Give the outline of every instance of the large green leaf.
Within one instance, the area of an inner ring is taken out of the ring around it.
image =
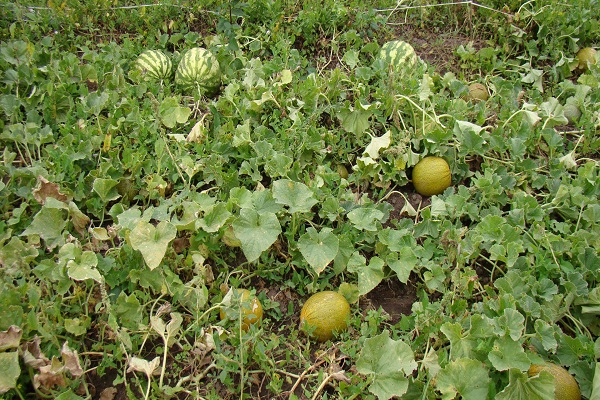
[[[136,250],[140,251],[148,267],[152,270],[159,266],[166,252],[169,243],[176,237],[177,229],[174,225],[166,221],[161,221],[156,227],[148,222],[140,220],[129,234],[129,240],[132,247]]]
[[[277,203],[288,206],[291,214],[299,212],[307,212],[318,202],[310,188],[301,182],[297,182],[286,179],[283,179],[273,182],[272,187],[273,196]]]
[[[479,361],[471,359],[462,358],[451,362],[444,367],[438,374],[436,387],[442,394],[442,399],[446,400],[453,399],[459,394],[463,400],[482,400],[487,398],[488,386],[490,380],[487,369],[483,363]]]
[[[488,354],[488,358],[496,370],[501,371],[517,368],[517,369],[524,370],[528,369],[531,363],[524,350],[520,342],[512,340],[510,337],[504,337],[496,340],[493,347],[492,351]]]
[[[178,99],[174,97],[168,97],[162,101],[159,107],[159,116],[162,123],[168,128],[174,128],[178,123],[181,124],[186,123],[191,113],[191,109],[188,107],[180,105]]]
[[[347,264],[347,270],[350,272],[357,273],[358,279],[358,285],[360,296],[368,293],[376,287],[383,279],[385,275],[383,269],[385,264],[383,260],[376,256],[371,258],[368,264],[364,256],[363,256],[358,252],[354,252],[350,257]]]
[[[68,261],[66,265],[67,269],[67,273],[71,279],[79,281],[90,279],[92,279],[99,283],[102,283],[102,277],[100,273],[96,268],[98,261],[96,254],[91,251],[84,251],[80,256]]]
[[[323,228],[320,233],[314,227],[309,227],[306,232],[306,233],[301,236],[298,242],[298,247],[301,253],[317,275],[321,273],[337,254],[339,246],[339,238],[333,233],[331,228]]]
[[[67,222],[65,218],[65,214],[63,210],[50,207],[46,204],[42,208],[34,217],[31,223],[21,235],[24,236],[37,235],[45,241],[48,248],[51,249],[64,242],[62,236]]]
[[[527,374],[516,368],[509,371],[509,384],[499,393],[495,397],[496,400],[555,400],[554,387],[554,378],[550,373],[543,371],[533,377],[529,377]]]
[[[402,396],[408,390],[408,378],[417,367],[411,347],[407,344],[400,340],[396,341],[389,337],[389,332],[386,330],[379,335],[365,340],[363,347],[356,362],[357,371],[362,374],[372,375],[372,383],[368,389],[380,399],[388,399],[394,396]]]
[[[0,394],[6,393],[9,390],[16,387],[17,380],[20,374],[19,356],[17,351],[12,351],[10,352],[6,352],[0,353]]]
[[[258,259],[262,252],[266,250],[274,243],[281,232],[281,227],[278,218],[274,213],[268,212],[260,214],[253,209],[245,208],[241,208],[239,217],[232,224],[234,231],[235,237],[240,240],[242,249],[248,261],[252,262]]]

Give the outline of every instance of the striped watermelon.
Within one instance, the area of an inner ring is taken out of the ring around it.
[[[171,59],[160,50],[147,50],[141,53],[135,62],[135,68],[139,69],[146,78],[160,80],[165,80],[169,78],[172,72],[172,64]]]
[[[203,48],[193,48],[185,52],[177,68],[175,75],[175,83],[180,86],[183,90],[198,89],[200,93],[211,96],[217,92],[221,84],[221,75],[219,63],[215,56],[209,51]]]
[[[414,49],[410,44],[400,40],[386,42],[381,48],[379,54],[379,59],[383,61],[384,65],[392,69],[397,72],[405,72],[415,67],[418,61],[418,57]]]

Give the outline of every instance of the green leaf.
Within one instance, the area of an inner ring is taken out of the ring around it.
[[[348,132],[358,135],[366,131],[370,125],[369,119],[372,114],[369,105],[364,106],[357,101],[356,107],[347,107],[342,109],[338,112],[338,116],[341,121],[342,127]]]
[[[84,399],[73,392],[72,389],[68,389],[68,390],[55,397],[55,400],[84,400]]]
[[[450,359],[454,360],[464,358],[468,358],[474,355],[474,350],[477,345],[477,340],[470,335],[469,331],[465,332],[459,323],[454,323],[446,322],[441,326],[440,331],[447,337],[450,342]]]
[[[289,207],[289,212],[292,214],[299,212],[308,212],[318,201],[315,199],[314,194],[309,187],[302,183],[293,181],[286,179],[283,179],[273,182],[272,187],[273,196],[277,203],[285,205]]]
[[[242,250],[248,261],[252,262],[258,259],[262,252],[266,250],[274,243],[281,232],[281,227],[277,217],[274,213],[268,212],[260,214],[253,209],[245,208],[241,208],[239,217],[232,224],[234,231],[235,237],[239,239],[242,245]]]
[[[227,205],[224,203],[220,203],[209,207],[204,214],[202,218],[198,219],[196,226],[203,229],[206,232],[213,233],[218,231],[227,221],[230,218],[231,214],[227,209]]]
[[[55,208],[51,208],[46,205],[44,205],[40,211],[35,215],[31,223],[20,236],[26,236],[37,235],[45,241],[48,249],[52,249],[63,242],[62,234],[67,222],[63,211]]]
[[[527,374],[516,368],[509,371],[509,384],[499,393],[495,397],[496,400],[555,400],[554,387],[554,379],[552,375],[546,371],[540,372],[537,376],[529,377]]]
[[[385,216],[383,212],[373,207],[361,207],[353,210],[348,213],[347,216],[350,221],[355,227],[356,229],[370,231],[377,231],[379,227],[378,228],[377,222],[381,222],[384,217]]]
[[[365,148],[364,153],[374,160],[379,158],[379,154],[380,150],[389,147],[391,140],[391,131],[387,131],[385,134],[380,137],[375,136],[371,138],[370,144]]]
[[[306,232],[298,239],[298,247],[301,253],[317,275],[319,275],[335,257],[337,254],[339,246],[339,238],[333,233],[331,228],[323,228],[320,233],[314,227],[309,227]]]
[[[120,195],[117,190],[118,181],[112,179],[96,178],[93,183],[93,189],[99,196],[101,200],[105,203],[116,200],[120,197]]]
[[[91,251],[84,251],[80,257],[68,261],[66,265],[67,269],[67,273],[70,278],[80,282],[88,279],[92,279],[99,283],[102,283],[102,276],[96,268],[98,261],[96,254]]]
[[[525,352],[521,343],[513,340],[508,337],[503,337],[495,341],[493,348],[488,355],[488,358],[496,370],[501,371],[516,368],[520,370],[527,370],[531,363]]]
[[[174,225],[166,221],[161,221],[156,227],[146,221],[140,220],[129,234],[129,240],[132,247],[136,250],[140,251],[148,267],[152,270],[159,266],[166,252],[169,243],[176,237],[177,229]]]
[[[592,384],[592,391],[590,397],[590,399],[596,399],[600,398],[600,362],[596,362],[594,376]],[[599,342],[599,340],[596,341]]]
[[[178,123],[181,124],[186,123],[191,113],[191,109],[189,107],[181,106],[177,98],[173,97],[168,97],[162,101],[159,107],[159,116],[162,123],[168,128],[174,128]]]
[[[371,384],[369,390],[380,399],[388,399],[394,396],[401,396],[406,393],[408,386],[408,378],[417,367],[417,364],[414,358],[414,353],[409,345],[400,340],[396,341],[389,337],[389,332],[386,330],[379,335],[365,340],[363,347],[356,362],[357,371],[362,374],[373,375]]]
[[[0,394],[4,394],[11,389],[16,387],[17,380],[20,375],[20,369],[18,351],[13,351],[11,352],[6,352],[0,353]]]
[[[411,247],[402,247],[399,252],[393,252],[388,255],[385,260],[387,264],[396,274],[400,282],[407,283],[411,273],[416,267],[419,260],[414,251]]]
[[[442,394],[442,400],[454,399],[459,394],[463,400],[481,400],[487,398],[488,391],[488,387],[490,380],[486,366],[482,362],[471,359],[462,358],[451,362],[444,367],[438,374],[436,387]]]
[[[507,308],[502,315],[495,320],[496,329],[495,330],[498,335],[503,335],[507,334],[515,341],[519,339],[522,335],[525,330],[525,319],[523,315],[518,311],[511,308]]]
[[[385,264],[383,260],[377,256],[372,257],[368,265],[366,263],[366,259],[358,252],[354,252],[348,261],[347,266],[347,270],[350,272],[357,273],[358,281],[359,294],[363,295],[368,293],[376,287],[383,279],[385,275],[383,271],[383,268]]]

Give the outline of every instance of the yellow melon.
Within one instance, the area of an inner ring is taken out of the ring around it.
[[[451,185],[451,177],[450,168],[448,164],[443,158],[434,156],[427,156],[419,161],[413,168],[412,177],[412,181],[416,191],[423,196],[430,196],[442,193],[447,188]]]
[[[258,298],[247,289],[232,289],[226,295],[223,302],[226,305],[220,309],[220,319],[224,320],[229,316],[234,315],[241,316],[242,320],[242,329],[247,330],[251,324],[255,324],[261,320],[263,316],[263,308],[261,303]],[[228,313],[228,309],[234,311]]]
[[[530,367],[528,371],[528,376],[536,376],[542,371],[547,371],[554,377],[555,395],[555,400],[581,400],[581,395],[579,387],[573,376],[564,368],[558,365],[551,363],[547,363],[542,365],[535,364]]]
[[[578,68],[583,70],[587,70],[590,64],[596,64],[596,50],[590,47],[586,47],[579,50],[576,57],[578,62]]]
[[[312,295],[305,303],[302,308],[300,316],[300,328],[311,337],[320,342],[324,342],[333,338],[335,333],[343,331],[347,329],[350,312],[350,305],[344,296],[337,292],[331,291],[324,291]]]

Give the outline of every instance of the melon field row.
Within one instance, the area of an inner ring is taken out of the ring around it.
[[[600,202],[599,154],[600,148],[600,10],[595,1],[459,3],[324,1],[168,1],[159,3],[100,1],[92,6],[73,1],[0,4],[0,213],[0,397],[71,399],[533,399],[600,399]]]

